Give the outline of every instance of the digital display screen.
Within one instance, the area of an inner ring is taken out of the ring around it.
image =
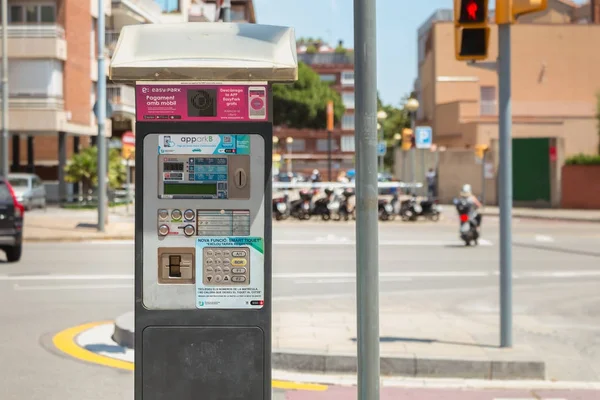
[[[178,162],[165,162],[163,165],[163,170],[166,171],[183,171],[184,169],[184,163]]]
[[[189,184],[173,183],[164,183],[164,194],[167,195],[217,195],[217,183],[193,183]]]

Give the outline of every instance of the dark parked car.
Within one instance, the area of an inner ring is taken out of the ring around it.
[[[0,180],[0,249],[5,252],[8,262],[16,262],[20,260],[22,252],[22,240],[23,226],[24,206],[18,202],[17,198],[13,189],[8,180],[2,177]]]

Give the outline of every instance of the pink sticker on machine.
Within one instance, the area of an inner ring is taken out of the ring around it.
[[[162,85],[142,84],[136,86],[136,116],[138,121],[174,122],[191,121],[266,121],[268,117],[267,86],[261,85],[177,85]]]

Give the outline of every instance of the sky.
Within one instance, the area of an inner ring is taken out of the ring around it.
[[[453,0],[377,0],[377,76],[379,93],[384,103],[399,106],[402,98],[413,90],[414,81],[417,75],[417,29],[439,8],[452,9]],[[297,38],[304,37],[321,38],[333,45],[337,45],[338,40],[343,40],[345,47],[353,48],[353,0],[254,0],[258,24],[281,25],[295,27]],[[490,1],[490,7],[494,6],[495,1]],[[576,0],[578,4],[584,0]]]
[[[417,29],[423,23],[439,8],[452,8],[453,4],[452,0],[377,0],[377,75],[379,93],[384,103],[398,106],[404,96],[412,91],[417,72]],[[333,45],[337,45],[339,40],[343,40],[344,47],[353,48],[353,0],[254,0],[257,19],[257,23],[295,27],[297,38],[304,37],[320,38]]]

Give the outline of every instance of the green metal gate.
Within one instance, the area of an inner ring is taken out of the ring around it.
[[[514,202],[531,203],[551,203],[551,181],[550,158],[550,138],[516,138],[512,140],[513,146],[513,198]]]

